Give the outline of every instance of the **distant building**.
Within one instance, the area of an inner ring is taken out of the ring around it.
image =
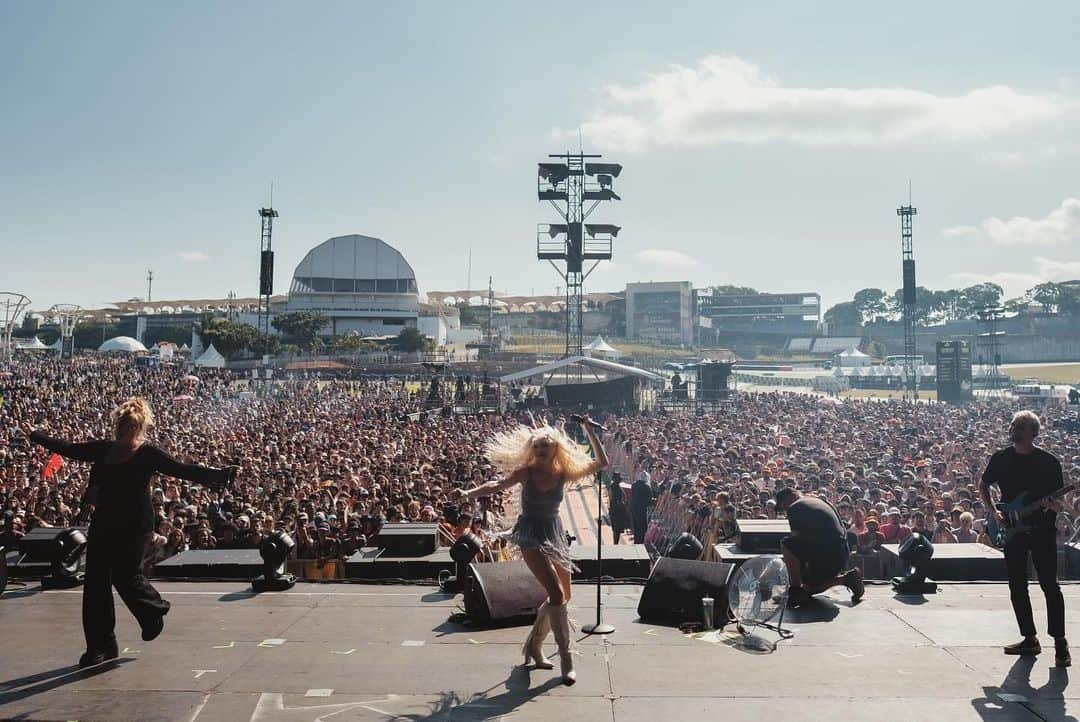
[[[349,235],[329,239],[309,251],[297,266],[293,276],[285,311],[320,311],[329,317],[331,323],[323,330],[323,335],[340,335],[355,331],[364,335],[396,335],[406,326],[416,327],[419,313],[419,297],[414,271],[401,253],[380,239],[359,235]]]
[[[626,333],[627,338],[668,345],[689,345],[693,343],[693,289],[690,281],[675,281],[669,282],[627,283],[625,295]]]
[[[789,334],[812,334],[817,332],[821,318],[821,304],[820,295],[812,292],[796,293],[765,293],[732,295],[714,294],[699,290],[696,295],[696,312],[700,317],[709,319],[714,330],[718,332],[731,331]]]

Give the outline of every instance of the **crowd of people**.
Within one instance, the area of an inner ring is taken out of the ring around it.
[[[721,541],[735,536],[737,518],[777,518],[775,491],[788,486],[825,499],[835,506],[848,529],[853,549],[870,556],[884,544],[899,543],[914,530],[929,536],[934,543],[989,542],[987,518],[991,515],[978,494],[982,472],[993,452],[1009,445],[1008,428],[1018,403],[1004,399],[961,406],[934,403],[914,405],[895,401],[840,400],[792,393],[742,394],[737,405],[719,417],[626,417],[607,420],[612,436],[612,470],[625,485],[646,479],[654,492],[650,526],[635,533],[638,541],[653,542],[688,530],[700,539]],[[1036,443],[1062,459],[1066,480],[1080,473],[1080,437],[1064,421],[1076,415],[1076,408],[1056,406],[1043,410],[1043,427]],[[1060,546],[1080,535],[1080,492],[1065,496],[1065,511],[1058,515],[1058,542]]]
[[[282,528],[296,540],[295,556],[302,559],[345,558],[368,543],[384,524],[406,521],[440,522],[444,544],[469,528],[483,537],[493,536],[507,510],[500,499],[457,504],[448,499],[452,490],[492,479],[492,469],[482,456],[483,440],[512,422],[511,417],[477,415],[429,418],[422,413],[421,392],[392,379],[351,381],[291,379],[259,386],[237,373],[200,369],[195,376],[179,365],[137,367],[127,358],[80,357],[74,360],[22,360],[0,369],[0,545],[12,549],[20,536],[35,527],[85,525],[89,514],[83,498],[88,479],[89,465],[58,459],[28,440],[34,428],[57,438],[76,441],[110,437],[110,411],[132,395],[148,399],[157,417],[150,439],[180,460],[195,460],[212,467],[238,466],[241,470],[235,482],[215,488],[158,476],[151,491],[157,527],[145,562],[148,566],[186,549],[255,548],[267,534]]]
[[[468,529],[487,541],[489,555],[499,553],[498,531],[513,523],[514,493],[457,504],[453,492],[495,479],[495,472],[483,452],[485,439],[522,421],[516,413],[448,416],[424,414],[423,387],[410,389],[394,379],[353,381],[302,379],[255,382],[229,371],[200,369],[194,375],[180,364],[137,368],[129,358],[86,356],[72,360],[22,359],[0,369],[0,546],[11,548],[27,530],[40,526],[64,527],[86,523],[87,465],[55,458],[27,439],[34,428],[66,440],[108,438],[111,408],[130,396],[145,397],[158,417],[151,439],[176,457],[216,467],[239,466],[236,481],[214,488],[159,476],[151,489],[157,523],[147,566],[186,549],[254,548],[266,534],[282,528],[294,537],[298,559],[344,558],[370,543],[383,524],[411,521],[439,522],[445,545]],[[683,531],[718,541],[733,535],[736,518],[775,518],[774,492],[786,485],[826,499],[837,508],[861,552],[869,553],[916,530],[929,534],[935,543],[986,541],[987,510],[978,494],[978,480],[991,453],[1009,443],[1005,432],[1017,404],[999,401],[960,406],[825,398],[787,393],[742,394],[735,405],[713,415],[608,415],[603,442],[612,464],[605,474],[613,526],[640,541],[656,543],[660,536]],[[1046,409],[1039,444],[1063,460],[1066,478],[1079,472],[1078,436],[1061,423],[1069,408]],[[1066,511],[1059,515],[1058,542],[1070,541],[1080,529],[1080,494],[1066,496]]]

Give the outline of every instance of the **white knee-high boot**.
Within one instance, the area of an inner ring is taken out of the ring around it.
[[[543,654],[542,647],[551,627],[547,601],[546,600],[538,607],[536,619],[522,650],[525,660],[524,665],[528,666],[530,658],[537,669],[553,669],[553,664],[547,661]]]
[[[551,626],[558,648],[562,678],[563,684],[572,685],[576,680],[576,674],[573,663],[571,630],[568,615],[567,604],[558,605],[549,605],[548,610],[551,617]]]

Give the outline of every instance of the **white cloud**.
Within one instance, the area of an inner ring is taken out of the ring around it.
[[[208,260],[209,256],[205,253],[201,251],[182,251],[177,254],[181,261],[186,262],[203,262]]]
[[[694,67],[674,66],[635,85],[606,85],[597,112],[580,126],[582,134],[599,147],[632,150],[671,146],[697,147],[729,143],[759,143],[779,140],[808,145],[865,145],[904,141],[917,138],[977,139],[1061,115],[1076,104],[1063,94],[1025,94],[1003,85],[976,88],[960,95],[941,95],[905,88],[786,87],[753,64],[734,56],[707,56]],[[577,140],[577,130],[555,129],[552,135],[559,140]]]
[[[1019,296],[1034,286],[1047,281],[1058,282],[1080,279],[1080,261],[1063,261],[1041,257],[1035,257],[1035,272],[1001,272],[990,274],[970,272],[961,272],[950,274],[950,279],[963,286],[986,282],[993,282],[1003,287],[1007,298]]]
[[[990,163],[1009,166],[1021,166],[1042,164],[1057,159],[1062,153],[1056,144],[1023,151],[1008,151],[992,150],[981,153],[979,157]]]
[[[961,237],[974,236],[978,235],[979,230],[976,226],[964,225],[947,228],[942,231],[942,235],[948,237]]]
[[[1080,278],[1080,261],[1061,261],[1040,257],[1036,257],[1036,265],[1039,270],[1039,275],[1046,280],[1056,281],[1057,282],[1076,279]]]
[[[1080,240],[1080,198],[1067,198],[1045,217],[1033,219],[1023,216],[1017,216],[1007,219],[992,217],[983,221],[977,226],[960,226],[944,229],[941,234],[949,237],[972,236],[984,238],[1000,245],[1014,245],[1059,244]]]
[[[696,265],[697,261],[688,255],[679,251],[664,249],[647,249],[635,253],[635,259],[642,263],[671,267],[690,266]]]

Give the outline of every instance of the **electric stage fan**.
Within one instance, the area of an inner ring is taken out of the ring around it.
[[[758,627],[774,630],[782,639],[790,638],[791,633],[781,627],[789,593],[789,579],[787,569],[781,555],[757,555],[742,564],[735,573],[729,585],[729,612],[736,624],[736,629],[748,639]],[[777,618],[777,623],[773,625],[772,620]]]

